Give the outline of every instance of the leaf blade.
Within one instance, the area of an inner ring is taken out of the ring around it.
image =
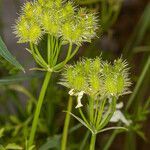
[[[22,66],[16,59],[8,50],[6,46],[1,37],[0,38],[0,55],[10,63],[13,65],[18,69],[23,71],[24,72],[25,72],[24,68]]]

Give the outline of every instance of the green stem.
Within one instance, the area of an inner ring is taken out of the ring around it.
[[[49,65],[50,63],[51,59],[50,61],[51,53],[51,46],[50,48],[51,44],[51,38],[49,34],[48,35],[47,39],[48,37],[47,42],[47,61]]]
[[[68,51],[68,53],[64,61],[61,62],[54,67],[55,72],[56,71],[60,71],[65,64],[71,59],[73,58],[71,57],[75,57],[74,56],[77,52],[79,50],[79,46],[78,45],[72,53],[71,52],[72,48],[72,44],[70,44]],[[61,46],[61,45],[60,44],[60,46]]]
[[[134,150],[137,150],[136,143],[136,134],[132,131],[131,131],[127,133],[126,136],[124,146],[124,150],[132,150],[130,149]]]
[[[106,14],[107,10],[107,7],[106,2],[107,1],[103,0],[101,2],[101,18],[103,23],[105,19],[107,12]]]
[[[92,134],[91,139],[90,146],[90,150],[95,150],[96,137],[96,134]]]
[[[33,143],[34,139],[36,130],[37,130],[38,121],[41,109],[45,95],[48,84],[51,76],[51,72],[47,72],[45,76],[45,77],[41,90],[38,101],[36,108],[36,111],[35,112],[33,121],[30,135],[29,140],[29,148]]]
[[[89,128],[90,126],[90,125],[87,120],[84,114],[83,113],[81,108],[77,108],[79,109],[79,112],[82,118],[87,125]]]
[[[69,45],[69,46],[67,55],[65,61],[64,59],[64,63],[65,65],[68,61],[71,55],[72,47],[73,46],[71,42]]]
[[[95,126],[98,118],[99,105],[99,100],[96,100],[96,109],[95,107],[96,111],[95,109],[94,120],[94,121]]]
[[[53,59],[52,61],[53,57],[53,52],[55,44],[54,46],[55,42],[54,44],[54,37],[52,35],[50,41],[51,41],[50,46],[51,47],[50,50],[50,63],[49,61],[51,67],[52,65]]]
[[[56,43],[55,50],[53,61],[53,65],[54,67],[57,63],[60,52],[62,43],[61,44],[61,40],[59,43],[58,39],[56,39],[57,45]]]
[[[109,26],[112,26],[116,21],[118,17],[122,7],[123,2],[121,2],[118,9],[116,10],[118,11],[115,11],[109,23]]]
[[[131,96],[129,99],[129,100],[126,106],[126,110],[128,110],[130,107],[132,103],[136,97],[136,95],[137,95],[141,85],[142,84],[146,74],[149,69],[150,65],[150,56],[149,56],[145,66],[143,70],[137,83]]]
[[[35,44],[34,47],[36,53],[39,58],[40,61],[41,59],[42,64],[45,66],[47,66],[47,64],[41,55],[39,51],[37,46]]]
[[[69,61],[73,56],[74,58],[74,56],[78,51],[80,47],[81,46],[76,46],[75,50],[73,51],[71,55]]]
[[[66,113],[66,116],[64,126],[62,137],[61,146],[61,150],[66,150],[67,140],[68,131],[70,120],[70,114],[68,113]],[[69,112],[71,112],[72,108],[72,103],[73,103],[71,95],[69,98],[67,110]]]
[[[88,129],[86,133],[84,136],[83,140],[81,142],[79,150],[84,150],[84,148],[88,140],[89,134],[90,136],[90,131]]]
[[[93,123],[94,117],[94,108],[93,110],[94,106],[94,100],[95,99],[91,98],[89,100],[89,111],[90,121],[93,125],[94,121]]]
[[[114,113],[116,109],[116,99],[117,101],[116,97],[113,97],[111,103],[110,103],[107,111],[104,115],[102,121],[101,121],[99,126],[98,129],[99,130],[100,130],[107,125]]]
[[[104,98],[101,102],[100,108],[98,114],[96,122],[96,129],[97,129],[101,121],[102,117],[102,115],[104,111],[106,100],[106,98]]]
[[[118,130],[114,130],[116,131],[112,131],[114,132],[112,133],[104,146],[103,150],[109,150],[109,149],[113,142],[116,136],[119,132]]]
[[[31,53],[33,57],[37,64],[44,68],[45,66],[41,60],[37,55],[34,50],[34,47],[32,43],[30,43]]]
[[[65,60],[58,64],[54,67],[54,70],[58,70],[62,68],[70,59],[71,55],[72,47],[73,46],[71,42],[69,45],[69,46],[66,58],[65,59]]]

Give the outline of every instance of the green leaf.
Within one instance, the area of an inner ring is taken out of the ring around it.
[[[50,150],[48,149],[52,148],[50,149],[55,148],[59,150],[60,150],[61,136],[63,135],[56,135],[50,138],[48,138],[47,142],[38,149],[41,150]],[[83,125],[81,124],[80,123],[76,125],[71,128],[70,128],[68,133],[70,134],[78,129]]]
[[[24,68],[22,66],[15,58],[8,50],[6,46],[1,37],[0,38],[0,55],[10,63],[16,67],[18,69],[23,71],[24,72],[25,72]]]
[[[60,141],[61,135],[56,135],[53,137],[49,138],[45,144],[41,147],[40,146],[39,150],[48,150],[54,148],[58,149],[59,150],[60,148]]]
[[[11,114],[10,119],[12,122],[12,123],[16,124],[20,124],[20,121],[17,116],[13,115],[12,116]]]
[[[134,53],[147,52],[149,53],[150,51],[150,46],[140,46],[133,48],[133,51]]]
[[[86,145],[87,145],[88,138],[90,134],[90,131],[87,131],[85,135],[83,140],[81,142],[79,150],[80,148],[80,150],[84,150]]]
[[[142,131],[136,131],[137,134],[145,141],[147,141],[147,139],[145,135]]]
[[[2,79],[0,79],[0,85],[5,85],[12,84],[18,82],[25,81],[26,80],[30,80],[34,78],[39,78],[43,76],[43,74],[39,73],[34,73],[36,74],[26,75],[17,75],[6,77]]]
[[[84,126],[80,123],[76,125],[69,129],[69,133],[68,131],[69,134],[75,131],[81,127]]]
[[[133,51],[133,49],[139,45],[140,45],[140,44],[142,41],[145,35],[149,29],[150,25],[150,3],[147,5],[146,5],[145,9],[136,27],[135,28],[133,33],[127,42],[127,43],[123,51],[124,57],[130,58],[131,60],[132,56],[131,58]]]
[[[76,119],[83,125],[87,128],[93,133],[95,132],[81,119],[72,113],[67,111],[63,111],[67,113],[68,113]]]
[[[5,149],[10,150],[22,150],[23,148],[18,145],[14,143],[12,143],[8,144],[5,148]]]
[[[1,144],[0,146],[0,150],[6,150]]]
[[[119,127],[115,126],[117,127],[111,127],[105,128],[97,132],[98,133],[99,133],[111,130],[123,130],[128,131],[128,129],[124,127]]]
[[[29,150],[34,150],[35,146],[33,144],[30,148],[29,146]]]
[[[4,132],[4,128],[1,128],[0,131],[0,139],[2,137]]]

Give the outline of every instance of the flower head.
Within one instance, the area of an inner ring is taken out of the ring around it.
[[[37,1],[25,3],[23,7],[22,8],[21,14],[17,21],[16,20],[15,32],[14,32],[19,39],[19,42],[23,42],[21,43],[28,42],[38,42],[41,37],[41,35],[48,34],[52,35],[56,37],[63,37],[60,39],[62,39],[64,43],[69,43],[68,42],[79,45],[83,42],[90,42],[92,38],[96,37],[97,23],[97,19],[96,15],[89,12],[85,9],[77,9],[75,5],[71,2],[66,2],[68,1],[63,2],[62,0],[37,0]],[[35,37],[32,36],[35,35]]]
[[[130,80],[129,82],[127,63],[121,59],[115,60],[113,65],[112,65],[107,62],[102,61],[99,57],[95,59],[84,59],[72,66],[67,66],[63,74],[63,78],[61,83],[71,89],[73,89],[77,92],[85,91],[83,92],[86,94],[92,96],[101,96],[108,97],[115,96],[117,97],[124,94],[128,92],[128,88],[130,85]]]

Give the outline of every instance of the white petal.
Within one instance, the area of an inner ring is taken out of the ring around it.
[[[110,122],[118,122],[119,120],[123,122],[125,125],[129,126],[131,124],[131,120],[127,120],[123,114],[120,110],[116,110],[113,115],[111,119],[110,118]]]
[[[123,102],[119,102],[121,103],[116,104],[116,109],[121,109],[123,106]]]
[[[81,100],[83,96],[84,92],[82,91],[78,93],[77,103],[78,103],[76,107],[74,108],[78,108],[83,106],[81,102]]]
[[[72,96],[73,94],[74,96],[74,89],[72,89],[67,93]]]
[[[120,119],[120,113],[122,113],[118,110],[116,110],[113,115],[111,119],[110,118],[110,122],[118,122]]]

